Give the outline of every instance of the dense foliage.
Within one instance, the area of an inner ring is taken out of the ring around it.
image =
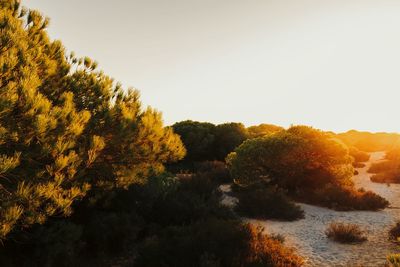
[[[3,266],[109,266],[117,262],[116,257],[121,257],[127,266],[280,266],[301,266],[303,260],[291,250],[286,248],[278,241],[264,234],[262,230],[243,223],[227,208],[220,205],[220,195],[214,175],[204,173],[180,180],[168,174],[151,177],[145,185],[135,184],[127,190],[119,189],[97,201],[95,205],[80,205],[69,219],[51,219],[43,225],[34,227],[25,233],[16,236],[20,242],[6,241],[5,246],[0,252],[0,261]]]
[[[172,126],[175,132],[179,134],[187,150],[187,155],[181,165],[175,165],[182,169],[187,169],[191,170],[195,169],[193,163],[204,161],[224,161],[227,155],[231,152],[244,141],[248,139],[265,136],[266,135],[283,130],[283,128],[272,124],[262,124],[255,126],[251,126],[247,128],[241,123],[227,123],[216,125],[206,122],[200,122],[188,120],[184,121],[178,122]]]
[[[350,209],[375,210],[384,208],[389,205],[386,200],[370,191],[355,191],[351,180],[354,170],[352,166],[353,159],[349,154],[347,147],[332,135],[306,126],[293,126],[287,130],[259,138],[247,140],[232,153],[227,158],[228,165],[235,182],[244,187],[259,187],[277,186],[287,191],[290,196],[301,201],[337,209],[352,210]]]
[[[38,12],[21,8],[17,0],[0,0],[0,50],[0,170],[2,178],[0,182],[0,239],[4,239],[11,231],[36,223],[44,223],[48,216],[65,216],[71,214],[74,201],[83,198],[89,191],[93,192],[126,187],[133,183],[143,183],[149,175],[163,172],[163,163],[181,159],[185,152],[179,137],[173,133],[172,129],[163,127],[160,113],[150,108],[143,110],[139,101],[138,92],[130,90],[126,93],[107,76],[100,71],[95,70],[97,64],[88,58],[80,59],[71,54],[67,54],[60,41],[50,41],[45,30],[48,23]]]
[[[185,146],[187,150],[187,154],[184,160],[191,161],[201,161],[214,160],[216,159],[214,150],[214,146],[216,142],[215,131],[216,126],[211,123],[191,121],[189,120],[187,121],[183,121],[176,123],[172,126],[175,132],[180,135],[181,139]]]
[[[386,153],[385,160],[377,162],[372,164],[367,172],[375,174],[371,177],[371,181],[381,183],[400,183],[400,148],[396,147]]]
[[[260,219],[272,219],[292,221],[298,219],[304,218],[304,211],[297,205],[290,200],[283,190],[275,186],[267,187],[269,186],[260,186],[259,184],[251,187],[242,187],[238,186],[234,187],[234,194],[239,200],[235,208],[235,209],[241,216]]]
[[[351,184],[350,179],[353,173],[353,169],[351,165],[352,160],[348,153],[347,148],[341,143],[337,141],[328,134],[305,126],[293,126],[286,131],[282,131],[265,137],[247,140],[232,153],[228,157],[228,163],[233,177],[238,183],[246,186],[263,181],[267,181],[271,184],[275,184],[288,190],[293,193],[305,189],[316,189],[330,183],[340,185],[346,185]]]
[[[366,152],[360,150],[355,147],[351,146],[350,148],[349,146],[349,152],[350,156],[352,156],[354,160],[353,163],[353,167],[356,168],[362,168],[366,166],[365,163],[366,162],[370,159],[370,155]]]

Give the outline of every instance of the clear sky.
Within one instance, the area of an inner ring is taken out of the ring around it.
[[[89,56],[98,61],[101,69],[127,87],[131,86],[140,89],[144,105],[150,105],[163,112],[164,121],[168,124],[187,119],[218,123],[238,120],[248,126],[261,123],[270,123],[286,126],[293,124],[304,124],[327,130],[342,131],[350,129],[377,131],[400,131],[400,0],[338,0],[334,1],[276,0],[59,0],[21,0],[25,6],[39,10],[51,19],[50,36],[55,39],[61,39],[67,48],[81,56]]]

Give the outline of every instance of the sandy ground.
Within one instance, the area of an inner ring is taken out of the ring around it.
[[[383,266],[386,261],[386,256],[390,253],[399,252],[400,248],[387,240],[387,233],[390,228],[400,217],[400,197],[400,184],[394,184],[390,185],[374,183],[370,181],[370,174],[366,173],[368,168],[371,163],[381,160],[384,156],[384,152],[371,153],[371,158],[366,167],[357,170],[360,173],[353,178],[357,188],[363,187],[367,190],[371,190],[381,195],[390,201],[391,207],[379,212],[359,211],[354,211],[342,212],[300,203],[305,212],[305,218],[301,220],[293,222],[265,221],[250,219],[243,219],[255,224],[262,225],[268,233],[284,234],[286,240],[284,244],[294,247],[306,260],[306,266]],[[361,244],[354,245],[340,244],[327,239],[324,232],[328,224],[333,221],[340,221],[358,224],[368,231],[368,241]],[[237,200],[227,195],[223,195],[222,204],[230,205],[234,205]],[[229,192],[231,186],[227,185],[223,185],[220,190],[224,192]]]

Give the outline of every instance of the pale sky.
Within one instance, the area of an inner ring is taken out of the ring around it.
[[[23,5],[39,10],[52,19],[49,31],[51,38],[62,40],[67,49],[81,56],[88,56],[98,61],[101,69],[127,87],[131,86],[140,90],[143,104],[151,106],[163,112],[163,117],[166,124],[188,119],[217,123],[234,121],[243,122],[246,126],[262,123],[271,123],[287,127],[291,124],[305,124],[326,130],[343,131],[350,129],[377,131],[400,131],[400,1],[378,0],[339,0],[333,1],[275,0],[88,0],[22,0]]]

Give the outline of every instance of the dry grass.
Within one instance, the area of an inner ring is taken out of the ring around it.
[[[361,229],[359,225],[353,224],[349,224],[338,222],[332,222],[328,227],[325,232],[327,237],[333,240],[334,241],[342,243],[358,243],[363,242],[367,240],[367,238],[365,234],[365,231]]]

